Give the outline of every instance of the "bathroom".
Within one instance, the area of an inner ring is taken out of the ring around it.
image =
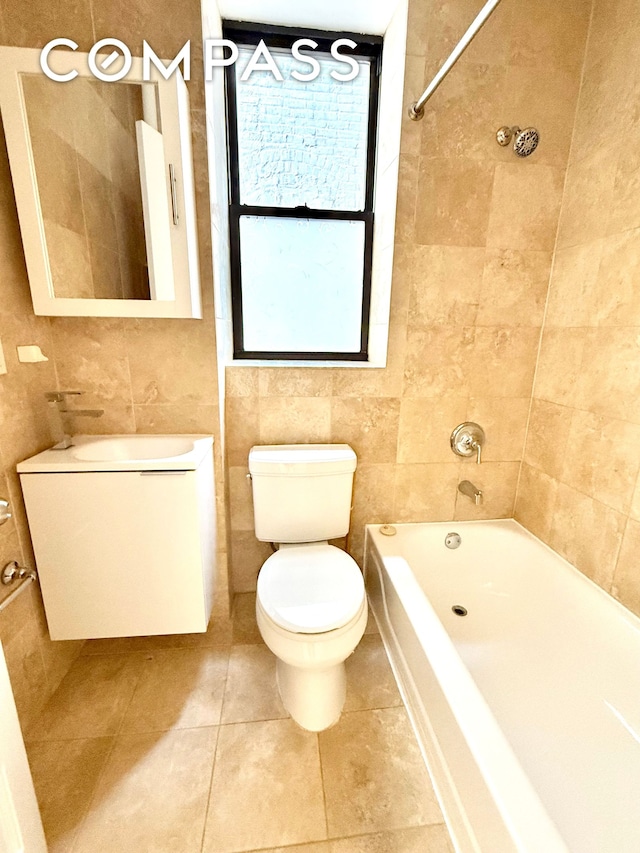
[[[0,528],[0,564],[36,565],[15,465],[52,444],[43,396],[54,389],[82,389],[82,408],[105,410],[101,419],[78,422],[78,432],[105,434],[207,434],[213,436],[217,527],[216,594],[209,632],[171,640],[50,641],[36,584],[0,613],[0,635],[52,852],[135,849],[333,853],[451,849],[438,807],[413,799],[423,769],[373,622],[348,667],[351,693],[340,725],[307,742],[273,698],[271,663],[252,622],[257,572],[272,550],[255,538],[247,456],[254,444],[347,443],[358,457],[348,550],[361,562],[365,524],[514,518],[636,614],[640,614],[640,413],[638,409],[640,297],[634,283],[640,233],[638,133],[640,14],[632,0],[503,1],[429,103],[423,121],[411,122],[406,111],[432,78],[481,7],[477,0],[409,0],[388,347],[385,367],[317,366],[274,367],[227,363],[212,248],[208,122],[200,64],[203,10],[198,2],[151,4],[4,0],[0,13],[0,45],[40,48],[53,37],[71,37],[84,52],[103,36],[118,38],[135,50],[146,39],[160,56],[172,57],[191,40],[193,72],[189,87],[203,319],[48,317],[34,315],[6,152],[0,152],[1,338],[8,373],[0,376],[0,496],[9,498],[14,518]],[[464,420],[481,424],[487,437],[481,466],[452,455],[448,436]],[[541,144],[525,159],[496,144],[495,132],[503,125],[538,128]],[[179,674],[195,687],[181,723],[179,699],[163,687]],[[19,363],[16,346],[38,345],[48,362]],[[467,477],[484,495],[478,507],[456,488]],[[153,788],[182,758],[189,771]],[[248,771],[272,760],[273,777]],[[207,807],[212,768],[218,797]],[[271,819],[281,808],[283,795],[291,818]],[[247,802],[255,803],[255,821],[247,820]],[[234,825],[247,822],[254,830],[234,833]],[[90,713],[99,694],[105,705]]]

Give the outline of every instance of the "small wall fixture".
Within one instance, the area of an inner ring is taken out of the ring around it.
[[[457,455],[464,457],[470,457],[475,455],[477,464],[481,464],[481,454],[485,439],[485,435],[484,431],[480,425],[474,422],[464,422],[456,427],[451,434],[450,441],[452,451]]]
[[[513,149],[517,156],[524,157],[530,156],[536,149],[540,140],[540,135],[537,129],[533,127],[528,127],[522,130],[516,126],[513,127],[503,126],[496,133],[496,139],[499,145],[505,147],[513,141]]]

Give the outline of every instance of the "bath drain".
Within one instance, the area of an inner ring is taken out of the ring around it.
[[[460,605],[455,605],[451,608],[453,612],[453,613],[459,616],[466,616],[468,611],[467,610],[464,606]]]

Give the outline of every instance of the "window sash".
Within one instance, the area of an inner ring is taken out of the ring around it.
[[[373,212],[379,84],[382,38],[348,33],[329,33],[310,30],[269,27],[256,31],[254,25],[235,24],[224,27],[223,35],[239,45],[256,46],[262,39],[268,47],[290,48],[295,41],[301,38],[313,38],[318,44],[317,53],[329,53],[332,42],[339,38],[351,38],[359,46],[349,53],[369,60],[370,85],[366,169],[365,209],[357,211],[307,208],[303,206],[293,208],[246,205],[240,204],[239,149],[236,98],[236,78],[234,65],[226,66],[228,148],[229,158],[231,284],[234,359],[325,361],[367,361],[371,302],[371,284],[374,216]],[[242,274],[240,256],[240,217],[249,215],[265,217],[280,217],[305,219],[362,220],[365,225],[360,352],[332,352],[252,351],[244,349],[242,297]]]

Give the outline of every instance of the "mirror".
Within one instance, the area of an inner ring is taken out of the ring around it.
[[[65,63],[78,69],[79,77],[64,83],[51,80],[39,70],[39,51],[0,47],[0,101],[35,313],[48,315],[156,317],[201,317],[187,90],[178,72],[169,80],[142,81],[138,60],[124,81],[103,82],[90,75],[83,54],[64,52]]]

